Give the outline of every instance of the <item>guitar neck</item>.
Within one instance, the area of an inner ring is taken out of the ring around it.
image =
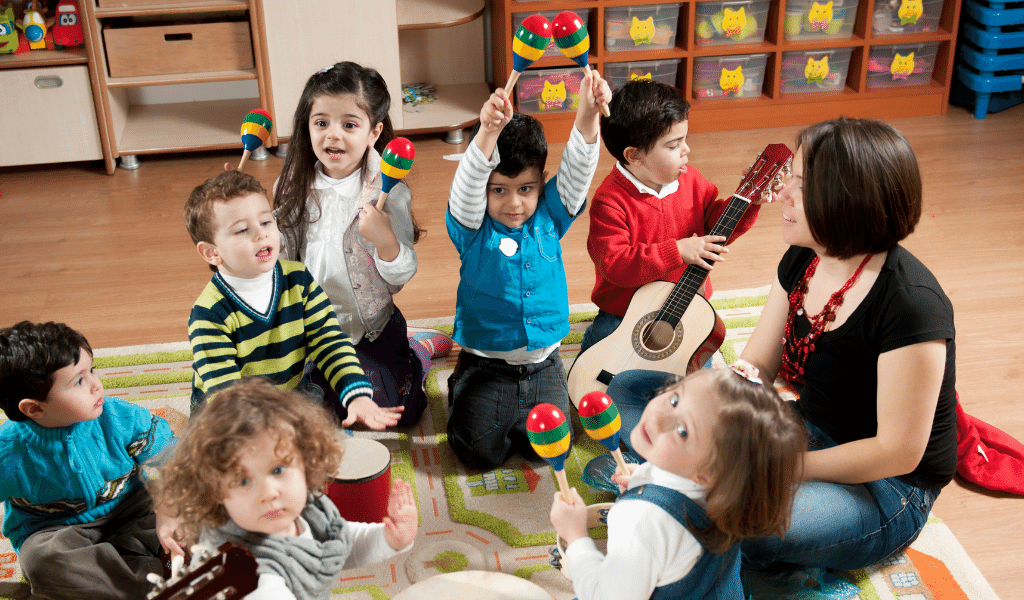
[[[683,274],[673,288],[661,309],[660,320],[664,320],[674,327],[688,308],[694,296],[707,279],[709,271],[695,264],[688,264]],[[725,210],[711,230],[709,235],[718,235],[723,236],[728,240],[745,213],[751,202],[737,193],[732,196],[727,205]]]

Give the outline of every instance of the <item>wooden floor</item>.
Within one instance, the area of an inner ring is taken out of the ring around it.
[[[226,159],[237,165],[238,152],[144,157],[141,169],[106,175],[101,162],[0,169],[0,327],[23,319],[64,321],[83,332],[95,348],[187,340],[186,323],[192,303],[211,275],[198,256],[183,226],[182,206],[191,188],[219,172]],[[1024,441],[1024,200],[1024,105],[976,120],[964,109],[951,107],[947,116],[894,120],[916,149],[922,167],[926,202],[921,224],[905,245],[931,268],[953,302],[956,312],[959,391],[965,410]],[[418,156],[407,180],[413,189],[415,214],[428,233],[418,246],[419,272],[396,299],[408,319],[453,315],[459,263],[443,225],[447,192],[456,163],[446,157],[465,148],[445,144],[438,135],[414,138]],[[950,527],[1001,599],[1024,599],[1024,581],[1018,571],[1024,561],[1024,498],[985,491],[958,478],[940,497],[934,510]],[[783,142],[791,145],[798,127],[690,135],[690,161],[727,194],[735,188],[743,168],[766,143]],[[712,280],[720,291],[771,284],[782,251],[779,208],[768,205],[751,231],[732,245],[728,258],[713,271]],[[585,247],[589,219],[584,214],[563,241],[571,303],[586,302],[595,277]],[[264,162],[249,162],[246,169],[269,188],[279,173],[282,160],[274,156]],[[594,187],[612,167],[612,159],[604,150]],[[562,145],[553,145],[548,169],[554,173]]]

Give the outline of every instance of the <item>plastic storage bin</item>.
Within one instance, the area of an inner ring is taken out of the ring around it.
[[[727,0],[720,1],[696,2],[696,20],[695,43],[699,45],[712,45],[757,43],[763,41],[770,0]]]
[[[613,51],[653,50],[674,48],[679,21],[680,3],[662,4],[614,7],[606,7],[605,12],[605,49]]]
[[[931,82],[938,45],[937,41],[928,43],[876,46],[869,47],[866,85],[869,88],[920,85],[927,84]]]
[[[790,40],[801,40],[825,38],[842,38],[851,37],[857,14],[858,0],[787,0],[784,18],[784,38]]]
[[[569,68],[526,70],[520,77],[515,87],[517,100],[520,112],[531,114],[567,112],[576,112],[579,102],[579,88],[585,73],[578,67]]]
[[[758,97],[761,93],[768,54],[759,53],[727,56],[701,57],[694,58],[694,96],[699,99],[722,98],[743,98]]]
[[[876,0],[872,29],[875,34],[882,35],[891,34],[895,35],[916,32],[936,32],[943,7],[943,0]]]
[[[534,14],[539,14],[544,16],[550,23],[560,11],[538,11],[540,12],[513,13],[512,31],[513,35],[517,32],[525,19]],[[553,36],[542,57],[563,56]],[[589,17],[591,9],[572,9],[587,27],[588,35],[592,29],[589,23]],[[593,43],[593,36],[591,36],[591,43]]]
[[[677,80],[678,66],[682,59],[666,59],[668,60],[645,61],[614,63],[605,63],[604,73],[610,87],[613,91],[632,79],[644,78],[675,86]]]
[[[840,91],[845,87],[852,48],[837,48],[816,50],[784,52],[782,56],[781,89],[783,93],[798,93]]]

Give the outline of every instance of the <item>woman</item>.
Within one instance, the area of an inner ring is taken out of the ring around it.
[[[777,561],[837,569],[865,568],[903,550],[920,534],[939,490],[952,480],[956,466],[955,336],[952,305],[929,270],[898,243],[912,232],[921,215],[921,182],[916,158],[906,139],[894,128],[880,121],[841,118],[811,126],[799,134],[792,176],[780,193],[783,216],[783,239],[791,246],[780,262],[776,279],[758,323],[740,357],[758,367],[766,382],[782,375],[801,393],[796,406],[810,431],[802,484],[796,494],[791,524],[785,535],[743,541],[744,568],[761,569]],[[635,421],[630,416],[654,388],[666,383],[666,374],[648,371],[620,373],[608,388],[623,414],[624,440]]]

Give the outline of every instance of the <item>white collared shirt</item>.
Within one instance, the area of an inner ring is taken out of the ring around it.
[[[678,180],[662,186],[660,191],[652,189],[640,181],[631,173],[620,162],[616,162],[616,167],[640,192],[649,194],[661,199],[677,191],[679,186]]]

